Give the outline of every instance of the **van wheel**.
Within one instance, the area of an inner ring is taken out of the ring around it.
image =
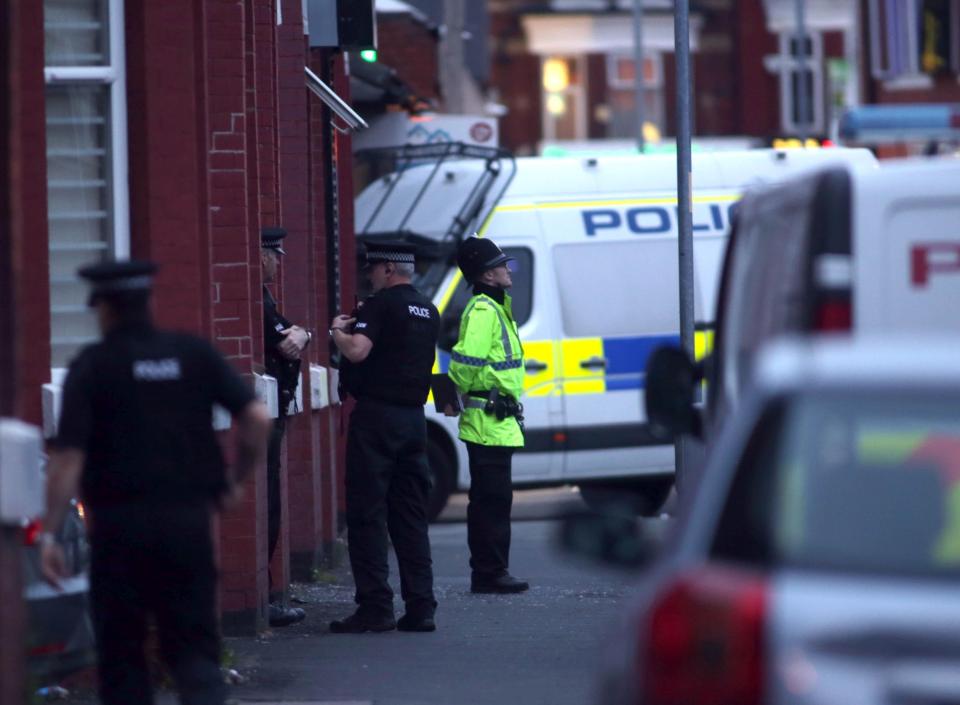
[[[455,478],[453,464],[444,448],[432,438],[428,440],[427,453],[432,479],[432,485],[427,504],[429,521],[434,523],[445,507],[454,488]]]
[[[636,480],[593,483],[580,485],[580,494],[587,505],[595,511],[603,513],[619,513],[626,512],[645,517],[656,516],[666,500],[673,485],[673,478],[669,476],[655,476]]]

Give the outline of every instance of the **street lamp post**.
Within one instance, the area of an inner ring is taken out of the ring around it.
[[[691,136],[691,91],[690,68],[689,19],[689,0],[675,0],[675,31],[677,143],[678,239],[679,286],[679,313],[680,335],[682,348],[693,358],[694,354],[694,330],[692,212],[691,183],[692,177]],[[676,442],[675,451],[677,488],[681,486],[686,464],[687,454],[682,436]]]

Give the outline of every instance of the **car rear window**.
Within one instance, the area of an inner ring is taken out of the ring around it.
[[[772,510],[768,515],[769,543],[776,561],[836,568],[904,573],[956,573],[960,565],[960,412],[954,400],[934,395],[849,395],[801,399],[787,411],[774,455],[775,481],[767,489]]]

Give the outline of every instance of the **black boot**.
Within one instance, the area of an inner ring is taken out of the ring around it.
[[[400,618],[397,623],[397,628],[399,631],[412,632],[432,632],[436,631],[435,619],[431,616],[419,616],[407,613]]]
[[[358,611],[343,619],[332,621],[329,626],[331,633],[347,633],[384,632],[391,631],[397,628],[397,624],[392,616],[374,617],[363,615]]]
[[[529,583],[518,579],[508,574],[505,574],[500,576],[489,578],[474,576],[471,581],[471,592],[485,594],[506,594],[523,592],[529,589]]]

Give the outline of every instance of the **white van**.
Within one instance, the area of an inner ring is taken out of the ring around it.
[[[715,437],[752,379],[755,357],[770,340],[786,336],[828,334],[904,337],[920,331],[931,333],[960,332],[957,302],[960,298],[960,160],[947,158],[885,162],[880,168],[863,170],[839,165],[752,192],[742,201],[725,260],[717,306],[715,348],[706,372],[708,392],[703,437],[708,443]],[[662,403],[675,408],[676,394],[690,399],[691,392],[664,381]],[[695,430],[663,421],[676,432]],[[659,419],[657,401],[651,396],[653,415]]]
[[[517,159],[515,175],[498,202],[480,210],[480,234],[491,238],[515,259],[513,305],[524,347],[527,377],[523,399],[527,444],[513,459],[513,481],[518,487],[576,484],[589,499],[591,491],[630,488],[643,497],[645,512],[655,511],[671,489],[675,451],[650,434],[644,411],[644,367],[652,349],[678,340],[678,293],[676,167],[672,155],[584,159]],[[761,184],[781,181],[798,171],[828,162],[874,163],[869,152],[852,150],[759,151],[694,154],[693,199],[695,303],[698,353],[704,353],[710,345],[715,296],[731,214],[745,190]],[[443,163],[438,174],[432,165],[420,165],[372,183],[356,200],[357,233],[361,239],[376,234],[416,233],[418,239],[443,243],[451,219],[461,210],[456,193],[475,184],[484,164],[475,161]],[[444,317],[437,368],[445,372],[463,308],[472,293],[454,264],[451,247],[442,248],[415,283],[431,297]],[[437,478],[432,513],[437,514],[451,491],[470,485],[465,445],[457,439],[457,419],[437,414],[428,403],[430,459]],[[436,186],[421,193],[418,188],[429,179]]]

